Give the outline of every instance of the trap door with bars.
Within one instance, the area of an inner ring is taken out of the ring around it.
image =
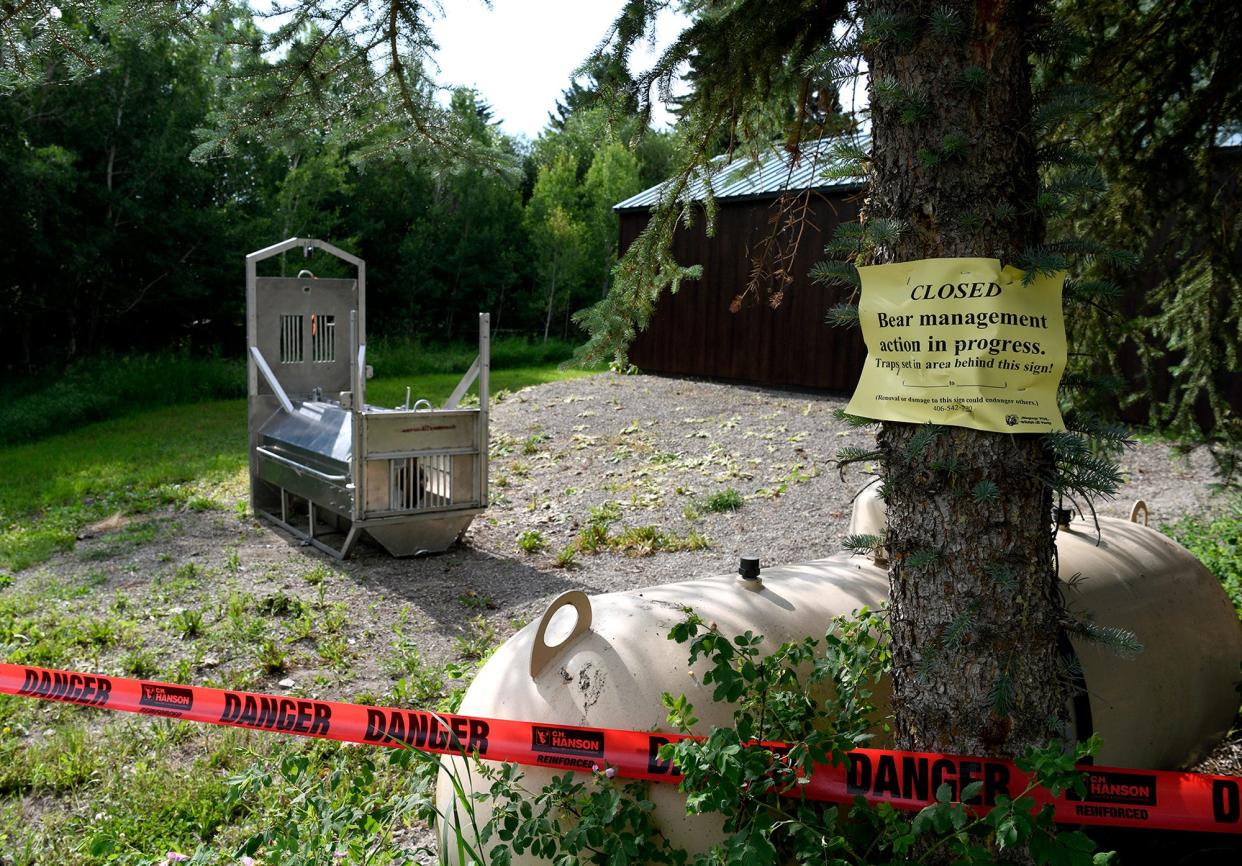
[[[295,400],[309,399],[315,389],[332,398],[351,389],[351,345],[355,344],[350,331],[352,313],[358,309],[358,285],[355,279],[299,277],[258,277],[255,282],[255,343],[286,393]],[[259,393],[273,393],[265,380],[259,379]]]

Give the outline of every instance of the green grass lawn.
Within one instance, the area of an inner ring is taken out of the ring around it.
[[[356,847],[380,859],[398,846],[392,830],[412,824],[427,806],[435,774],[402,751],[388,755],[321,742],[296,741],[168,721],[105,716],[77,707],[0,697],[0,863],[29,866],[53,862],[76,866],[155,866],[168,850],[194,854],[196,863],[238,863],[229,853],[248,845],[289,846],[320,861]],[[287,594],[261,564],[243,565],[236,551],[219,550],[184,563],[159,555],[133,587],[114,586],[92,561],[178,531],[178,520],[161,516],[100,534],[60,568],[0,578],[0,641],[10,662],[121,671],[126,675],[232,687],[274,689],[273,667],[293,666],[303,687],[330,689],[334,698],[451,709],[461,689],[445,685],[472,669],[480,640],[493,641],[495,631],[468,631],[471,655],[425,662],[403,635],[405,610],[392,626],[349,619],[338,597],[371,598],[346,574],[316,560]],[[128,402],[139,364],[109,375],[87,370],[69,386],[30,386],[9,409],[27,415],[26,438],[58,428],[69,432],[0,447],[0,572],[21,571],[72,548],[85,527],[116,514],[247,507],[246,402],[215,397],[169,406]],[[415,374],[389,357],[368,387],[368,403],[387,407],[403,403],[407,384],[415,397],[441,403],[457,383],[461,373],[422,369]],[[493,400],[530,385],[587,375],[583,370],[560,370],[554,361],[516,357],[491,375]],[[385,693],[349,693],[355,639],[396,680]],[[188,399],[181,389],[172,389],[166,400]]]
[[[404,403],[406,386],[411,386],[411,402],[423,397],[438,405],[449,396],[465,371],[464,367],[460,373],[433,373],[414,376],[392,376],[378,377],[367,384],[367,402],[374,406],[395,407]],[[490,373],[490,387],[493,398],[505,391],[511,392],[530,386],[590,375],[592,371],[573,368],[561,369],[555,364],[505,369],[492,369]],[[477,382],[469,393],[477,393]]]
[[[70,549],[83,527],[116,513],[135,514],[158,508],[220,508],[222,500],[236,500],[246,491],[246,417],[244,400],[226,400],[160,408],[83,426],[72,431],[26,444],[0,448],[0,545],[0,568],[17,571],[46,560],[57,551]],[[375,379],[368,386],[368,403],[392,407],[404,402],[407,384],[415,398],[424,397],[438,405],[455,387],[461,374],[433,373],[406,377],[393,376]],[[586,371],[548,365],[492,371],[491,384],[493,395],[551,381],[588,375]]]

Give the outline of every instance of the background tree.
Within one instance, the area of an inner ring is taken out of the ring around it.
[[[267,34],[243,4],[68,2],[57,19],[46,3],[0,6],[0,88],[5,88],[0,146],[8,170],[0,177],[0,226],[12,241],[0,253],[15,311],[0,323],[0,366],[8,378],[104,351],[194,349],[240,351],[244,318],[235,264],[246,252],[292,234],[329,237],[368,259],[373,302],[389,314],[371,323],[373,334],[436,340],[471,338],[467,310],[489,309],[497,332],[578,335],[567,315],[596,300],[606,284],[617,237],[612,204],[664,176],[670,151],[665,134],[644,136],[632,111],[611,112],[598,102],[602,84],[585,75],[553,124],[528,146],[501,133],[489,107],[471,91],[458,89],[443,106],[432,82],[420,73],[426,49],[399,42],[410,106],[436,103],[412,122],[381,47],[362,44],[377,21],[333,18],[345,4],[301,3],[300,25]],[[563,251],[550,321],[546,281],[537,279],[533,266],[545,259],[531,248],[525,212],[539,169],[567,153],[571,161],[560,226],[577,264],[566,270]],[[370,52],[375,70],[355,68],[359,51]],[[453,147],[438,147],[430,134],[452,134]],[[400,19],[412,4],[383,4]],[[397,22],[409,39],[418,28]],[[349,105],[349,118],[333,115]]]
[[[1136,252],[1142,264],[1135,275],[1106,260],[1091,263],[1084,277],[1107,286],[1120,303],[1119,314],[1088,306],[1074,319],[1076,348],[1097,363],[1103,362],[1116,381],[1129,382],[1122,403],[1139,402],[1141,417],[1189,442],[1207,442],[1229,470],[1236,464],[1242,428],[1234,403],[1242,393],[1238,349],[1242,341],[1242,225],[1237,132],[1242,131],[1242,67],[1234,57],[1242,25],[1242,7],[1224,2],[1137,4],[1097,0],[1061,0],[1053,9],[1069,36],[1047,55],[1041,71],[1045,89],[1085,80],[1094,86],[1065,90],[1067,115],[1047,144],[1061,146],[1070,141],[1092,157],[1106,181],[1095,196],[1057,216],[1054,224]]]
[[[226,185],[236,186],[244,173],[239,162],[223,161],[216,172],[188,161],[195,128],[203,125],[211,97],[203,49],[178,34],[147,34],[141,41],[121,30],[93,29],[87,41],[98,68],[89,78],[72,79],[57,65],[46,66],[43,78],[12,89],[3,101],[6,197],[0,203],[0,220],[7,228],[3,263],[16,314],[0,326],[8,344],[20,344],[19,364],[26,370],[50,356],[73,358],[121,342],[149,348],[198,338],[204,322],[228,319],[236,305],[208,290],[222,275],[217,253],[208,241],[243,233],[249,219],[244,202],[220,194]],[[169,319],[189,303],[197,314],[170,327]]]
[[[581,207],[575,162],[570,154],[563,154],[549,166],[540,169],[525,215],[535,260],[535,270],[542,287],[545,311],[543,337],[546,342],[549,335],[554,313],[564,295],[566,306],[573,293],[583,285],[587,253],[587,227],[578,217]]]

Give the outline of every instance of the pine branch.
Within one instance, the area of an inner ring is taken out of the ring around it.
[[[960,612],[949,625],[941,641],[942,646],[948,650],[955,650],[960,649],[966,638],[975,627],[978,615],[978,602],[972,602],[968,607]]]
[[[939,551],[920,549],[907,554],[904,558],[905,565],[909,568],[918,571],[924,570],[940,561],[942,555]]]
[[[836,304],[828,310],[825,320],[826,324],[836,327],[858,327],[860,323],[858,307],[852,304]]]
[[[842,544],[845,549],[853,553],[866,555],[883,546],[884,540],[882,536],[870,534],[850,534],[843,539]]]
[[[832,260],[821,260],[812,266],[808,273],[811,280],[822,285],[831,286],[843,286],[856,289],[860,287],[861,281],[856,267],[851,262]]]
[[[989,479],[983,479],[976,484],[972,490],[972,496],[975,503],[982,504],[990,503],[996,501],[999,497],[999,489],[995,482]]]
[[[926,423],[917,429],[905,447],[905,454],[908,459],[913,459],[924,454],[932,443],[946,432],[946,428],[940,425]]]
[[[1099,645],[1108,647],[1123,658],[1133,658],[1144,650],[1144,646],[1135,633],[1121,627],[1108,627],[1086,620],[1074,618],[1066,618],[1063,623],[1067,632],[1074,634]]]
[[[876,420],[848,414],[842,409],[838,409],[833,412],[834,417],[839,420],[854,428],[861,428],[880,424],[880,422]]]
[[[877,449],[868,449],[855,446],[848,446],[838,451],[834,458],[837,465],[842,467],[855,463],[882,459],[882,452]]]
[[[998,675],[989,690],[988,700],[997,716],[1003,717],[1008,716],[1013,708],[1013,686],[1012,681],[1007,671],[1002,670]]]

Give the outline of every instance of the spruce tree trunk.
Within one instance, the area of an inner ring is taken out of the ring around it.
[[[909,452],[916,425],[885,423],[879,436],[886,480],[894,658],[893,691],[897,746],[908,749],[1011,756],[1064,734],[1067,687],[1058,650],[1060,599],[1055,573],[1051,493],[1045,483],[1051,463],[1039,436],[988,433],[950,426],[921,453]],[[937,257],[995,257],[1007,264],[1042,239],[1043,224],[1036,210],[1037,178],[1027,37],[1029,4],[999,0],[874,0],[865,6],[864,17],[906,16],[914,39],[885,38],[869,49],[873,121],[873,174],[865,217],[899,219],[907,228],[895,243],[877,252],[879,263]],[[961,26],[958,35],[939,35],[929,23],[934,12],[955,9]],[[984,479],[995,483],[1000,495],[990,502],[978,502],[971,492]],[[957,136],[964,140],[964,151],[952,155]]]

